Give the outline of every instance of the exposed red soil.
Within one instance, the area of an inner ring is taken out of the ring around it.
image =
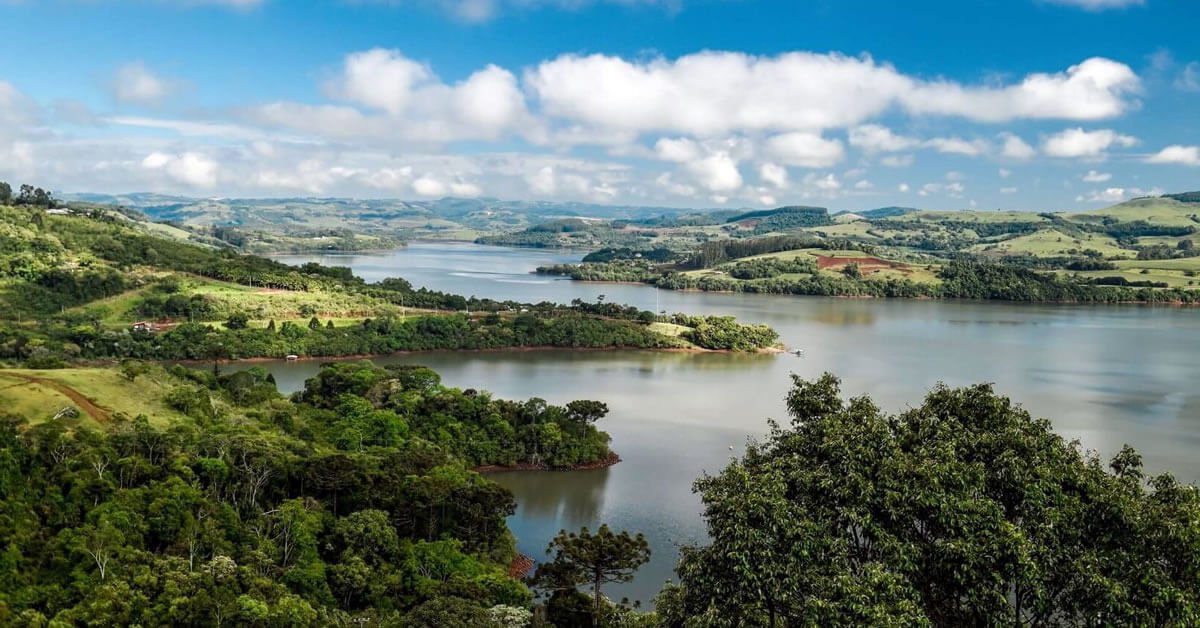
[[[868,274],[882,270],[893,269],[907,275],[912,273],[911,268],[905,264],[872,257],[838,257],[815,255],[818,263],[818,269],[842,268],[851,263],[856,263],[863,274]]]
[[[535,565],[535,561],[531,558],[521,554],[517,554],[510,563],[508,570],[509,577],[517,579],[522,579],[529,575]]]

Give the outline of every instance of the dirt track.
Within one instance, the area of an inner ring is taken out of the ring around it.
[[[98,406],[77,390],[61,382],[39,377],[25,375],[9,374],[9,376],[23,379],[30,383],[37,384],[50,387],[66,396],[94,420],[100,423],[108,423],[111,418],[108,411]]]

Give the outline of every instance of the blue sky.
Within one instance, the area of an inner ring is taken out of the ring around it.
[[[893,205],[939,208],[1084,209],[1143,194],[1200,189],[1200,4],[1192,0],[762,1],[744,0],[53,0],[0,0],[0,179],[41,184],[62,191],[152,191],[200,196],[334,196],[418,198],[473,196],[701,207],[769,206],[802,203],[847,210]]]

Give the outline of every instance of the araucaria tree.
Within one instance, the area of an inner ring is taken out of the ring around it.
[[[677,569],[680,583],[665,590],[658,599],[658,612],[665,626],[926,625],[1196,625],[1200,620],[1200,494],[1168,475],[1145,477],[1137,453],[1124,448],[1106,468],[1096,456],[1054,434],[1048,421],[1037,420],[986,385],[957,389],[936,387],[922,405],[897,416],[884,415],[866,396],[842,402],[838,380],[829,374],[814,382],[796,378],[787,399],[791,427],[774,426],[769,438],[719,474],[697,481],[712,543],[684,549]]]
[[[602,587],[607,584],[632,581],[634,571],[649,560],[651,552],[647,542],[641,532],[632,537],[626,530],[615,534],[605,523],[593,534],[585,527],[578,533],[562,531],[552,540],[547,549],[547,554],[552,555],[552,561],[540,565],[534,577],[539,586],[557,592],[574,592],[576,587],[586,585],[592,587],[593,601],[593,618],[599,615],[602,603]]]

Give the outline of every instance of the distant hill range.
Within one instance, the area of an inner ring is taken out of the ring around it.
[[[137,210],[152,220],[175,223],[191,227],[234,227],[249,230],[304,232],[346,228],[360,232],[424,232],[457,231],[498,232],[519,230],[548,220],[583,217],[611,220],[635,220],[670,214],[677,214],[684,210],[661,207],[588,204],[576,202],[506,201],[490,198],[446,198],[424,201],[408,201],[392,199],[304,198],[211,198],[203,199],[148,193],[137,193],[118,195],[80,193],[62,195],[63,200],[106,205],[116,205]]]

